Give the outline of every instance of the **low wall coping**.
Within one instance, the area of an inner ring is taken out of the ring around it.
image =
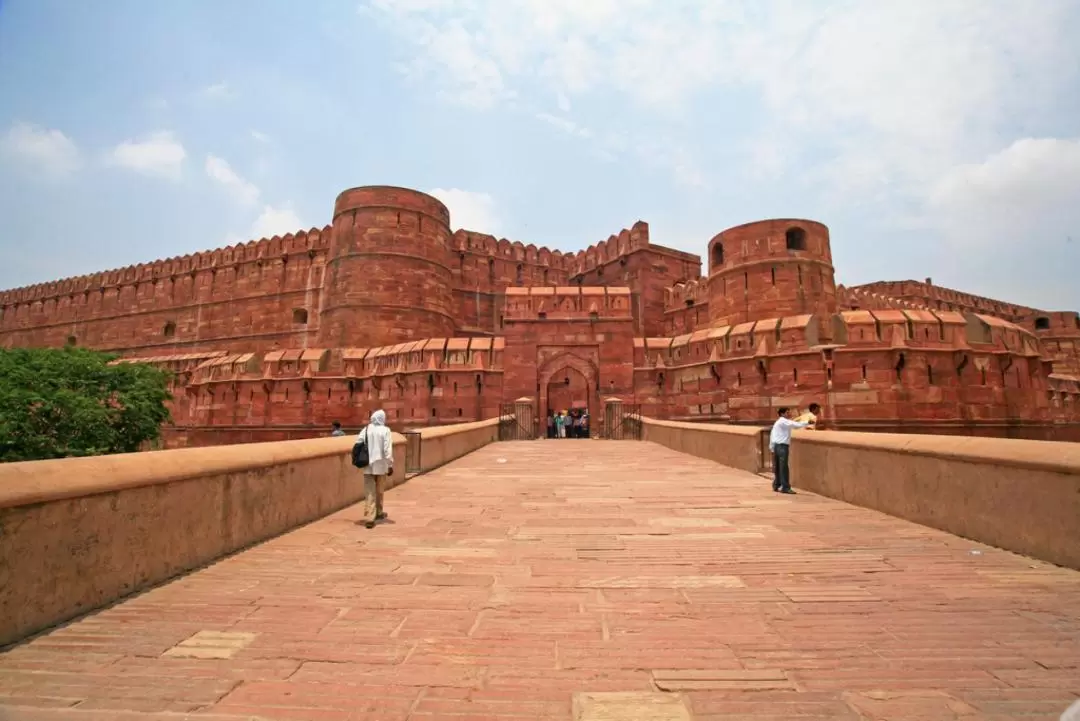
[[[708,423],[696,423],[660,420],[642,416],[641,422],[657,426],[685,430],[693,430],[743,436],[757,436],[763,431],[768,430],[768,426],[755,426],[731,425]]]
[[[349,455],[355,437],[337,437],[191,448],[86,457],[78,457],[0,464],[0,509],[48,502],[274,466],[280,464],[338,455]],[[405,444],[405,437],[395,432],[392,440],[395,446]]]
[[[845,431],[796,431],[792,436],[796,445],[807,444],[821,445],[934,457],[965,462],[1012,466],[1029,469],[1068,474],[1080,474],[1080,444],[1064,442],[963,436],[938,436],[914,434],[865,433]]]
[[[429,427],[417,429],[423,440],[434,439],[470,432],[475,430],[497,426],[500,421],[499,417],[486,420],[442,426]]]

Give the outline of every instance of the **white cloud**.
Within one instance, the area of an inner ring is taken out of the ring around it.
[[[475,192],[453,188],[449,189],[436,188],[428,192],[444,203],[450,211],[452,229],[461,228],[494,235],[498,235],[501,230],[501,222],[496,211],[494,199],[489,193]]]
[[[975,273],[995,290],[998,296],[1032,304],[1066,307],[1076,298],[1072,277],[1046,273],[1047,268],[1075,267],[1080,260],[1080,205],[1075,201],[1080,184],[1080,139],[1024,138],[987,157],[983,162],[957,166],[947,171],[928,189],[926,224],[941,232],[944,242],[941,254],[955,265]]]
[[[110,163],[142,174],[175,180],[180,178],[186,155],[183,145],[169,131],[159,131],[139,139],[129,139],[112,148],[108,159]]]
[[[264,206],[261,212],[252,225],[250,236],[254,239],[267,238],[277,235],[282,236],[288,233],[293,233],[305,227],[300,218],[288,203],[277,207],[269,205]]]
[[[243,205],[254,205],[258,201],[260,194],[260,189],[237,174],[226,160],[213,155],[208,155],[205,162],[205,170],[208,176],[217,183],[237,202]]]
[[[8,130],[0,145],[5,153],[30,166],[34,170],[54,179],[71,175],[78,170],[82,163],[81,154],[75,143],[62,132],[55,129],[47,129],[27,123],[16,123]]]
[[[258,142],[263,143],[269,143],[271,140],[270,136],[264,133],[257,130],[251,130],[250,133],[251,137]]]
[[[1076,202],[1080,181],[1080,139],[1027,138],[1017,141],[979,163],[958,166],[949,170],[929,189],[927,198],[928,220],[943,231],[948,242],[960,249],[1004,251],[1020,248],[1033,253],[1036,247],[1057,248],[1070,236],[1080,243],[1080,205]]]
[[[843,199],[860,190],[874,194],[891,183],[919,189],[946,168],[992,150],[1003,129],[1019,115],[1037,118],[1044,107],[1076,89],[1073,34],[1077,29],[1075,0],[1043,0],[1038,3],[987,2],[983,0],[879,0],[875,2],[780,0],[504,0],[496,4],[471,0],[372,0],[368,8],[416,50],[407,67],[413,77],[431,77],[444,96],[476,108],[493,108],[511,97],[555,97],[561,119],[578,127],[589,125],[596,137],[614,131],[610,123],[627,118],[626,112],[610,112],[587,123],[568,115],[575,97],[622,98],[642,112],[666,122],[693,120],[694,103],[723,89],[762,104],[770,119],[748,155],[765,151],[771,174],[779,174],[805,160],[800,154],[768,152],[773,138],[786,138],[786,146],[820,148],[814,174],[800,174],[813,184],[825,183]]]
[[[567,118],[546,113],[537,113],[536,117],[540,120],[568,134],[584,137],[591,137],[591,131],[578,125],[577,123]]]
[[[224,99],[232,96],[232,91],[226,82],[220,82],[204,87],[201,94],[205,97],[215,99]]]

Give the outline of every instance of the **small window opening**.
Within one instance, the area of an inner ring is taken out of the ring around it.
[[[436,416],[436,410],[437,409],[433,408],[431,410],[431,417],[435,418]]]
[[[798,382],[798,369],[796,368],[797,369],[793,369],[793,380],[796,385]]]
[[[429,392],[433,391],[435,387],[435,378],[433,374],[429,374],[427,384]]]
[[[73,335],[69,335],[66,340],[66,345],[73,348],[77,343],[77,338]]]
[[[306,309],[301,308],[293,309],[293,324],[307,324],[308,320],[308,313]]]
[[[776,268],[772,266],[771,271],[771,281],[772,285],[776,285]]]
[[[1048,330],[1050,327],[1050,322],[1049,318],[1045,317],[1039,317],[1035,319],[1035,330]]]
[[[862,365],[861,370],[862,380],[866,381],[867,377],[867,368],[865,363],[863,364]]]
[[[714,244],[712,252],[712,269],[715,270],[724,264],[724,249],[722,243],[718,242]]]
[[[935,384],[932,366],[927,365],[927,370],[928,382],[930,386]]]
[[[806,232],[802,228],[792,227],[787,230],[785,235],[786,243],[787,250],[806,251]]]
[[[495,281],[495,263],[494,259],[489,259],[489,281],[493,284]]]
[[[902,380],[902,373],[906,363],[905,355],[901,353],[894,369],[896,373],[897,380]]]
[[[799,288],[803,288],[803,278],[802,267],[799,265],[797,269],[798,273],[798,284]]]
[[[518,263],[516,270],[516,281],[518,285],[523,284],[524,280],[523,265]]]
[[[748,272],[744,272],[744,289],[748,289],[749,285],[748,276]]]
[[[458,417],[460,417],[463,415],[463,411],[460,407],[459,409],[458,407],[457,412]]]
[[[168,321],[165,325],[163,329],[163,333],[164,337],[171,337],[175,336],[176,328],[176,324],[172,321]]]
[[[694,306],[694,300],[692,299],[686,299],[685,304],[687,308],[690,308]]]

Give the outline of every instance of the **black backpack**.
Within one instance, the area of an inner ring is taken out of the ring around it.
[[[370,463],[368,447],[366,441],[367,437],[361,437],[354,445],[352,449],[352,464],[358,468],[366,468]]]

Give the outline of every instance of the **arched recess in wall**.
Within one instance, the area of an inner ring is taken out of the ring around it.
[[[711,257],[711,270],[715,270],[722,266],[724,262],[724,248],[722,242],[718,241],[713,245]]]
[[[595,413],[598,409],[593,407],[598,391],[598,371],[594,363],[567,351],[549,359],[538,368],[539,391],[541,395],[540,402],[540,412],[547,412],[547,393],[549,384],[561,374],[565,377],[568,371],[572,370],[584,377],[585,381],[590,414]]]
[[[174,337],[176,332],[176,324],[172,321],[167,321],[163,328],[163,336],[167,338]]]
[[[1035,330],[1046,330],[1050,329],[1050,319],[1046,317],[1037,317],[1035,320]]]
[[[787,250],[806,251],[806,234],[805,230],[799,227],[792,227],[787,230],[785,236]]]
[[[308,321],[308,310],[301,308],[297,308],[292,311],[292,319],[294,324],[306,325]]]

